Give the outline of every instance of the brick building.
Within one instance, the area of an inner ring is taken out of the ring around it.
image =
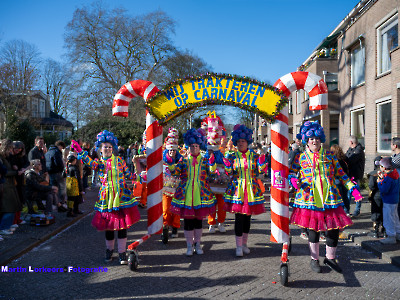
[[[366,172],[372,169],[373,158],[378,154],[383,156],[391,154],[391,137],[400,136],[400,118],[399,113],[400,101],[400,53],[398,45],[398,13],[400,1],[396,0],[362,0],[354,8],[332,32],[329,36],[325,38],[299,69],[312,72],[324,78],[328,86],[328,110],[317,112],[308,111],[308,95],[302,90],[292,94],[289,108],[290,116],[291,133],[296,134],[304,120],[319,120],[324,127],[327,139],[324,147],[329,148],[330,144],[337,143],[346,151],[348,147],[348,137],[354,134],[365,148],[366,160]]]
[[[17,116],[21,119],[28,119],[38,135],[42,136],[46,134],[56,134],[58,139],[62,140],[71,136],[74,127],[72,123],[61,116],[51,111],[49,96],[38,90],[33,90],[26,93],[4,93],[0,94],[0,105],[11,101],[18,103]],[[5,113],[0,110],[0,135],[4,134],[6,127]]]

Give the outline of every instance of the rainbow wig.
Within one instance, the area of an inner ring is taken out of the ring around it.
[[[253,136],[253,131],[245,126],[246,125],[241,125],[237,124],[239,125],[235,125],[234,130],[231,134],[232,138],[232,142],[234,146],[237,146],[237,141],[240,139],[245,139],[247,142],[249,146],[253,141],[252,134]]]
[[[106,130],[104,130],[97,135],[97,141],[95,142],[96,150],[98,150],[103,143],[110,143],[116,151],[118,147],[118,140],[114,135],[113,133]]]
[[[187,147],[188,147],[193,144],[198,144],[202,150],[206,150],[206,137],[202,135],[199,131],[193,128],[191,129],[189,129],[183,136],[184,142]]]
[[[321,143],[325,143],[325,136],[323,128],[319,123],[318,121],[310,122],[312,121],[307,121],[301,126],[300,131],[301,137],[303,144],[306,144],[309,138],[313,137],[318,138],[320,139]]]

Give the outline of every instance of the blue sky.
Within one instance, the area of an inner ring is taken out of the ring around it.
[[[133,15],[145,14],[159,9],[164,11],[177,22],[175,45],[183,49],[188,49],[211,65],[215,72],[234,74],[253,77],[273,84],[278,78],[297,69],[307,58],[321,41],[331,32],[359,1],[353,0],[320,1],[308,0],[223,0],[155,0],[151,1],[123,0],[109,0],[104,2],[111,8],[123,7]],[[44,58],[62,59],[65,27],[71,19],[75,9],[84,5],[89,5],[92,1],[76,0],[0,0],[0,46],[8,40],[21,39],[36,45]]]

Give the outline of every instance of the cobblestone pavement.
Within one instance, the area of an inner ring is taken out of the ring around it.
[[[281,245],[269,243],[270,212],[253,218],[249,240],[250,254],[242,258],[235,257],[234,219],[232,214],[227,215],[227,233],[209,234],[205,228],[202,241],[205,255],[185,256],[186,246],[182,231],[178,238],[171,239],[167,245],[161,243],[159,235],[155,235],[138,247],[140,261],[138,270],[133,272],[126,266],[119,265],[116,256],[112,262],[107,264],[103,262],[105,252],[104,233],[97,232],[90,224],[93,212],[76,223],[8,265],[9,271],[0,273],[0,299],[163,299],[177,298],[194,299],[215,299],[219,298],[244,299],[400,299],[400,269],[381,260],[352,242],[341,243],[338,249],[338,257],[344,273],[340,275],[324,266],[321,274],[312,273],[309,266],[310,257],[307,242],[299,237],[300,231],[297,227],[291,228],[292,240],[292,249],[289,256],[289,282],[287,288],[281,285],[279,276]],[[141,210],[142,220],[128,230],[128,244],[145,235],[147,230],[145,210]],[[63,268],[69,266],[76,268],[69,273],[39,272],[39,268]],[[106,267],[108,272],[73,272],[79,268],[97,268]],[[322,262],[325,251],[321,242],[320,262]],[[29,272],[29,268],[34,269],[38,272]],[[10,272],[12,268],[17,268],[14,272]],[[208,226],[204,220],[204,228]]]

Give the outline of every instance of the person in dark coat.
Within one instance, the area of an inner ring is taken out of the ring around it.
[[[59,192],[58,196],[62,204],[66,201],[65,180],[62,175],[64,168],[63,156],[62,151],[65,147],[65,142],[58,140],[55,145],[51,145],[45,155],[46,161],[46,168],[48,172],[49,176],[50,184],[52,186],[57,186]],[[58,209],[59,212],[63,212],[68,211],[61,204]]]
[[[54,218],[51,214],[53,204],[61,205],[58,201],[58,197],[57,195],[58,191],[58,187],[49,185],[48,176],[40,175],[42,167],[41,163],[39,159],[35,159],[31,161],[31,168],[25,172],[26,186],[26,194],[28,202],[32,203],[35,200],[38,204],[38,208],[42,199],[46,200],[45,214],[48,219]]]
[[[35,146],[30,150],[28,154],[28,159],[30,163],[33,159],[38,159],[41,161],[42,167],[42,174],[46,173],[47,172],[46,165],[46,160],[45,155],[47,151],[43,137],[39,136],[35,138]]]
[[[332,145],[330,149],[334,154],[338,160],[340,165],[347,176],[348,174],[349,176],[349,161],[347,157],[343,152],[342,148],[339,145],[336,144]],[[344,185],[338,180],[334,180],[337,185],[344,204],[344,209],[347,215],[348,214],[349,214],[350,207],[350,203],[348,195],[348,191]]]
[[[3,195],[0,212],[1,212],[0,230],[0,234],[8,235],[13,233],[10,228],[14,221],[15,213],[22,210],[22,207],[20,202],[15,184],[15,178],[17,174],[17,167],[11,165],[10,160],[11,156],[13,152],[13,146],[12,141],[7,139],[2,139],[0,147],[0,158],[7,170],[7,174],[5,176],[5,180],[3,188]]]
[[[349,160],[349,178],[354,180],[359,186],[361,180],[364,176],[365,162],[365,157],[364,148],[358,141],[357,137],[353,136],[350,136],[349,141],[349,148],[346,153]],[[352,215],[353,217],[357,217],[360,213],[361,205],[362,201],[357,201],[355,209]]]
[[[382,158],[381,156],[377,156],[374,160],[374,170],[370,172],[367,176],[369,181],[370,194],[368,198],[371,202],[371,220],[373,223],[373,230],[367,235],[376,238],[383,236],[385,231],[383,225],[383,204],[378,185],[377,178],[378,180],[379,163]]]
[[[25,150],[25,146],[23,142],[19,141],[13,141],[13,154],[11,158],[11,163],[13,166],[17,166],[17,170],[16,183],[16,187],[20,202],[22,207],[26,203],[25,194],[25,189],[24,172],[29,168],[30,164],[27,156]],[[21,210],[15,214],[14,223],[14,227],[19,227],[15,225],[27,223],[23,220],[21,220]]]

